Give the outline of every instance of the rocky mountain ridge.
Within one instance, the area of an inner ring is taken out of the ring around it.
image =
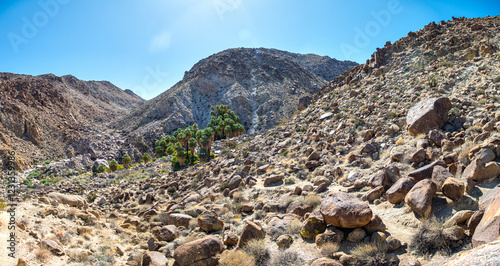
[[[3,163],[7,161],[4,157],[11,151],[16,152],[16,164],[19,170],[26,169],[35,162],[50,159],[71,157],[77,154],[88,153],[88,144],[85,148],[89,133],[102,126],[107,126],[113,119],[117,119],[127,113],[131,108],[140,106],[145,101],[133,93],[123,91],[107,81],[82,81],[70,75],[59,77],[51,74],[34,76],[6,73],[0,73],[0,153]]]
[[[295,54],[278,50],[259,48],[255,49],[243,48],[236,48],[223,51],[202,60],[193,66],[191,70],[186,72],[184,78],[170,89],[148,102],[119,123],[136,131],[132,134],[140,139],[143,135],[148,140],[167,134],[180,127],[184,127],[196,123],[203,129],[209,121],[210,115],[210,107],[219,104],[228,105],[240,118],[242,123],[249,132],[260,131],[274,126],[297,110],[299,98],[315,95],[328,80],[356,64],[350,61],[342,61],[310,54],[306,55]]]

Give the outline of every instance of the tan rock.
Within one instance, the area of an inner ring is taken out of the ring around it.
[[[206,211],[199,215],[197,219],[199,227],[204,231],[208,233],[220,230],[224,228],[224,223],[218,216],[216,212],[212,211]]]
[[[323,218],[324,217],[318,216],[320,215],[311,214],[307,219],[303,221],[302,225],[301,234],[304,238],[311,239],[315,239],[317,235],[322,233],[325,232],[327,225]]]
[[[426,219],[430,217],[431,211],[432,200],[437,191],[437,187],[435,183],[428,179],[426,179],[417,183],[408,193],[405,198],[405,203],[409,206],[418,214]]]
[[[443,184],[441,189],[444,195],[454,201],[459,201],[457,200],[461,199],[465,192],[465,185],[463,181],[459,179],[457,179],[453,177],[450,177],[446,179],[446,180]]]
[[[244,226],[240,237],[238,243],[238,247],[241,248],[245,246],[248,242],[254,239],[261,239],[265,237],[265,232],[260,225],[260,224],[250,221],[246,221],[246,222],[245,226]]]
[[[333,192],[331,195],[324,199],[321,205],[320,211],[326,223],[336,227],[347,228],[356,228],[364,226],[369,223],[372,217],[372,211],[367,203],[363,202],[354,196],[344,192]]]
[[[187,243],[178,247],[174,251],[174,257],[175,261],[179,266],[183,266],[192,265],[196,263],[199,265],[207,265],[214,266],[218,264],[218,259],[216,255],[221,253],[225,249],[224,245],[221,240],[214,236],[206,236],[207,237]]]
[[[415,184],[415,183],[412,179],[408,178],[401,178],[388,189],[386,193],[387,199],[390,203],[395,204],[397,204],[404,200],[405,197],[408,192],[412,189]]]
[[[441,97],[439,98],[429,98],[419,102],[409,110],[406,119],[408,127],[408,130],[411,135],[425,134],[429,131],[433,129],[439,129],[444,125],[448,118],[448,112],[452,107],[451,103],[449,99],[445,97]]]
[[[491,180],[497,178],[500,174],[500,166],[498,163],[494,162],[485,163],[479,159],[474,159],[465,169],[462,175],[463,178],[467,179],[471,179],[475,181],[486,181]]]

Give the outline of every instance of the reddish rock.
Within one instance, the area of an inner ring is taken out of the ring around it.
[[[297,200],[292,202],[288,205],[286,212],[289,213],[291,213],[299,216],[302,217],[307,213],[313,212],[311,206],[308,205],[303,203],[300,201]]]
[[[272,175],[270,176],[264,180],[264,186],[268,186],[279,182],[282,181],[284,176],[282,175]]]
[[[331,195],[324,199],[321,205],[320,211],[326,223],[336,227],[347,228],[356,228],[364,226],[369,223],[372,217],[372,211],[367,203],[363,202],[354,196],[344,192],[333,192]]]
[[[372,188],[381,187],[379,186],[385,187],[388,183],[388,178],[386,173],[384,170],[380,170],[369,177],[368,183],[371,188]]]
[[[425,149],[419,149],[419,150],[412,154],[410,158],[411,161],[414,162],[419,163],[425,161],[427,158],[427,154]]]
[[[475,212],[474,213],[470,218],[467,224],[467,228],[469,229],[471,235],[474,235],[475,230],[480,222],[484,214],[484,210],[479,210]]]
[[[495,240],[500,237],[500,193],[497,193],[495,198],[485,209],[484,214],[481,220],[475,229],[474,234],[472,240],[473,248],[483,244],[489,243]]]
[[[142,264],[144,266],[164,266],[168,264],[168,261],[166,257],[163,253],[152,251],[147,251],[143,253]]]
[[[366,200],[370,202],[372,202],[377,199],[379,199],[382,195],[384,191],[384,187],[380,186],[375,188],[374,188],[366,193]]]
[[[155,227],[151,232],[155,237],[158,241],[171,241],[179,237],[179,232],[176,226],[174,225],[166,225],[168,226],[160,227]]]
[[[442,191],[445,196],[453,200],[453,201],[457,201],[462,198],[465,192],[465,185],[463,181],[455,178],[453,177],[448,177],[442,186]]]
[[[412,189],[415,184],[415,183],[412,179],[408,178],[401,178],[388,189],[386,193],[387,199],[390,203],[395,204],[397,204],[404,200],[404,199],[408,192]]]
[[[438,129],[442,127],[446,122],[448,118],[448,111],[451,109],[452,105],[449,99],[445,97],[441,97],[439,98],[429,98],[419,102],[409,110],[406,119],[408,127],[408,130],[411,135],[426,134],[433,129]]]
[[[486,181],[497,178],[500,174],[500,164],[494,162],[490,162],[485,164],[481,159],[474,159],[465,169],[462,175],[463,178],[472,180],[480,182],[481,181]]]
[[[426,219],[430,217],[431,211],[432,200],[437,191],[437,185],[431,180],[427,179],[419,182],[409,191],[405,198],[405,203],[412,208],[412,210],[421,216]]]
[[[246,221],[246,223],[244,227],[243,228],[240,238],[238,242],[238,247],[241,248],[247,244],[250,240],[257,239],[261,239],[265,237],[265,232],[260,225],[251,221]]]
[[[198,224],[200,228],[204,231],[208,233],[220,230],[224,228],[224,224],[222,220],[218,217],[217,213],[213,211],[205,211],[205,212],[198,216]]]
[[[373,215],[373,216],[369,223],[363,227],[367,234],[371,234],[370,235],[377,231],[382,231],[380,232],[386,231],[386,226],[382,220],[378,215]]]
[[[216,255],[221,253],[224,249],[224,245],[221,240],[214,236],[207,236],[207,237],[187,243],[178,247],[174,251],[174,257],[175,261],[179,266],[183,266],[192,265],[196,263],[199,265],[208,265],[206,266],[218,265],[218,258],[215,257]]]
[[[304,238],[311,239],[315,239],[317,235],[322,233],[325,232],[327,225],[323,218],[319,215],[311,214],[302,224],[301,234]]]
[[[417,169],[409,173],[408,176],[409,177],[413,178],[414,182],[418,182],[422,180],[432,178],[432,175],[434,167],[440,165],[438,166],[446,167],[446,165],[443,161],[439,160],[434,162],[430,164]]]
[[[444,183],[447,179],[451,177],[452,178],[454,177],[447,169],[439,165],[437,165],[433,168],[432,179],[432,180],[437,186],[438,191],[441,191],[441,189]]]

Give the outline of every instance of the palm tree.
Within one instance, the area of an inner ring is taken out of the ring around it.
[[[128,154],[124,154],[122,158],[122,161],[124,165],[124,167],[128,169],[129,167],[129,163],[131,162],[131,158]]]

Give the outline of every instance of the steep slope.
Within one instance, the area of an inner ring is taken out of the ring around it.
[[[19,169],[25,169],[36,161],[72,156],[76,153],[89,151],[79,151],[82,138],[88,132],[97,125],[104,125],[124,115],[131,108],[139,106],[145,101],[138,96],[124,92],[109,82],[87,81],[81,81],[72,76],[58,77],[52,74],[37,76],[21,75],[9,73],[0,73],[0,157],[6,163],[4,155],[11,151],[16,152],[16,163]]]
[[[170,89],[157,97],[149,101],[131,114],[124,122],[134,129],[139,128],[136,133],[141,136],[156,136],[196,122],[202,128],[208,123],[210,116],[210,105],[226,104],[240,116],[242,124],[251,132],[273,127],[282,119],[291,115],[297,109],[299,97],[316,94],[323,85],[332,77],[357,64],[349,61],[341,62],[331,58],[314,55],[300,55],[272,49],[253,49],[240,48],[226,50],[202,60],[193,66],[191,70],[185,73],[184,78]]]

